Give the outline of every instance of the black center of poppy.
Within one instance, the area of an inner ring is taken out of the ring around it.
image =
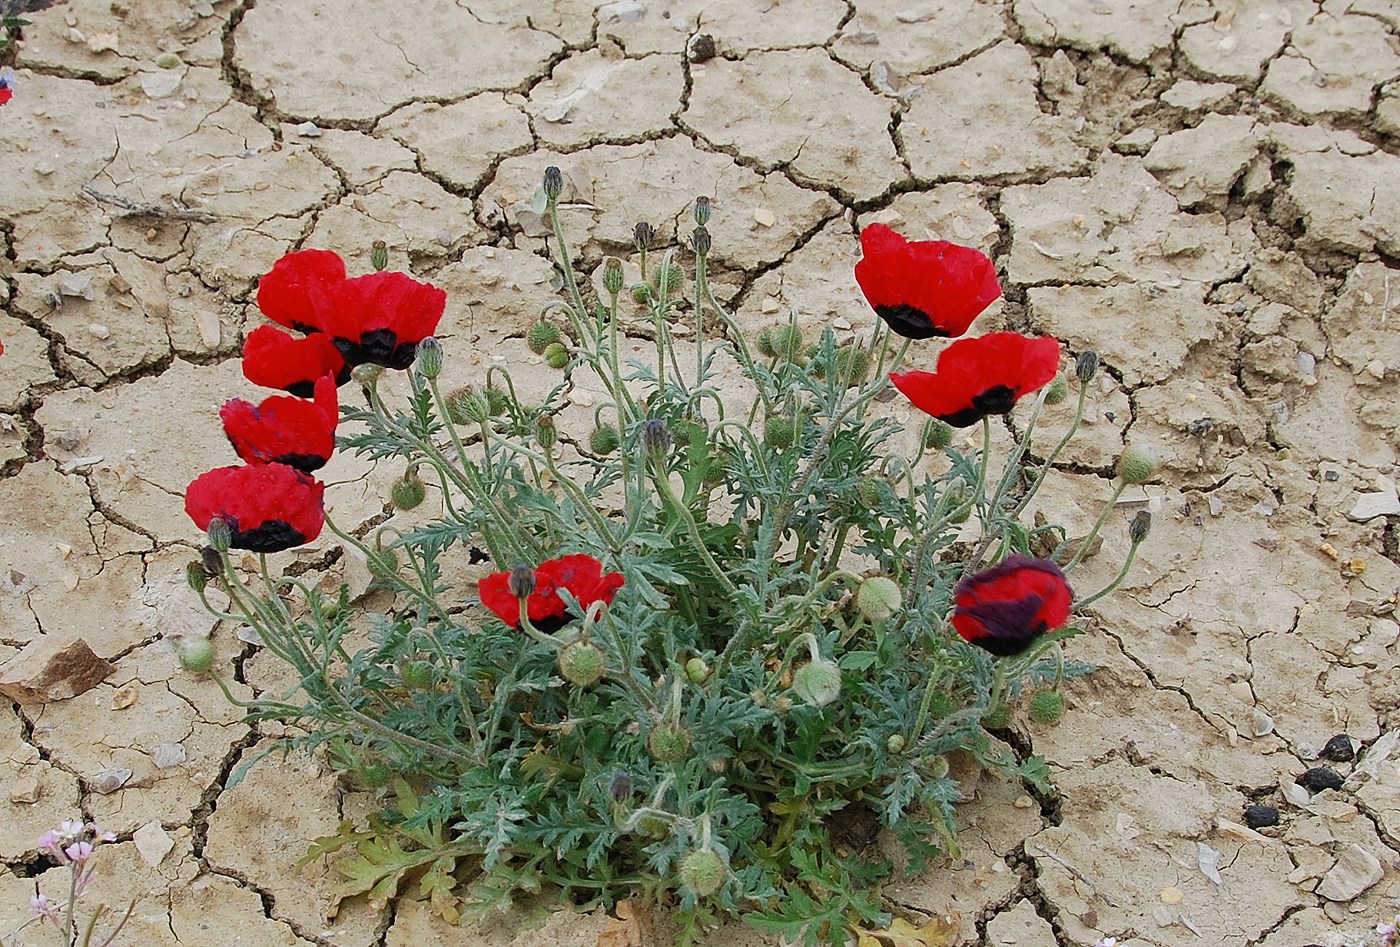
[[[400,343],[394,329],[380,328],[363,333],[357,341],[336,337],[334,343],[348,364],[353,365],[372,363],[399,370],[407,369],[413,362],[416,355],[416,343]]]
[[[1017,600],[975,604],[965,610],[979,623],[987,635],[977,638],[976,645],[997,656],[1008,656],[1022,653],[1047,629],[1046,622],[1036,617],[1043,603],[1039,597],[1033,596]]]
[[[305,453],[288,453],[274,458],[273,462],[285,464],[307,473],[311,473],[325,465],[328,458],[317,454]]]
[[[1018,391],[1005,385],[996,385],[972,396],[971,405],[950,414],[938,415],[939,419],[954,427],[968,427],[987,415],[1009,413],[1015,402]]]
[[[875,306],[876,313],[885,320],[892,330],[903,337],[917,340],[935,337],[948,337],[949,333],[944,329],[936,325],[929,314],[909,304]]]
[[[282,520],[269,520],[250,530],[244,531],[233,528],[230,546],[264,553],[275,552],[303,545],[308,541],[304,535]]]
[[[294,382],[286,385],[285,390],[297,397],[306,398],[311,399],[314,395],[314,381],[310,380]]]

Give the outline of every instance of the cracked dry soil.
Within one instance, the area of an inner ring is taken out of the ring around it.
[[[717,287],[754,331],[788,317],[852,332],[871,323],[851,277],[858,227],[874,220],[987,249],[1003,274],[1007,296],[979,325],[1044,331],[1105,357],[1084,432],[1044,493],[1043,512],[1081,534],[1111,491],[1112,462],[1126,440],[1154,444],[1164,462],[1156,485],[1130,491],[1083,586],[1115,570],[1127,516],[1146,505],[1157,521],[1127,588],[1096,606],[1094,629],[1069,649],[1102,669],[1070,687],[1067,720],[1048,731],[1017,719],[1007,739],[1049,758],[1058,792],[1049,799],[967,772],[962,858],[886,891],[892,910],[914,920],[950,916],[953,946],[1085,947],[1110,934],[1126,947],[1298,947],[1354,939],[1397,910],[1400,886],[1400,643],[1396,481],[1400,418],[1400,5],[1396,0],[556,0],[262,0],[72,0],[35,13],[10,53],[20,86],[0,115],[0,511],[0,659],[41,635],[81,635],[117,668],[101,686],[68,701],[0,709],[0,935],[23,923],[29,895],[60,880],[34,849],[39,831],[79,811],[120,834],[101,856],[96,896],[138,906],[120,945],[391,947],[469,943],[593,945],[608,918],[520,913],[483,932],[445,928],[417,902],[349,903],[329,920],[332,871],[294,869],[307,841],[375,807],[311,759],[265,757],[235,786],[230,774],[278,731],[247,726],[211,682],[180,672],[169,639],[209,633],[240,696],[283,685],[279,669],[201,611],[182,575],[199,541],[179,502],[192,476],[229,460],[214,418],[228,396],[256,397],[236,367],[255,278],[294,247],[334,247],[363,273],[372,239],[388,241],[392,262],[447,288],[449,369],[464,383],[492,362],[544,379],[519,336],[553,291],[540,223],[527,204],[546,164],[561,165],[581,273],[628,247],[632,222],[646,216],[672,246],[695,194],[713,195]],[[383,518],[394,470],[340,455],[325,472],[328,502],[343,525]],[[1351,736],[1358,759],[1332,763],[1346,783],[1311,796],[1294,783],[1335,733]],[[1334,900],[1338,859],[1359,849],[1381,864],[1381,879],[1350,900]],[[338,583],[353,566],[325,539],[278,562]],[[1278,806],[1282,822],[1257,834],[1239,827],[1247,804]],[[1220,854],[1219,885],[1198,868],[1202,844]],[[765,943],[732,924],[712,944]]]

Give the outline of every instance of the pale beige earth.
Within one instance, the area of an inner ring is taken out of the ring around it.
[[[482,935],[436,922],[420,902],[350,903],[329,920],[332,871],[294,869],[309,840],[374,807],[312,758],[268,756],[229,789],[231,773],[277,733],[248,727],[212,682],[179,670],[171,638],[210,634],[239,696],[283,684],[276,668],[200,610],[182,574],[202,539],[182,512],[181,491],[195,474],[233,461],[215,412],[231,396],[256,397],[236,366],[255,279],[288,249],[330,246],[364,273],[373,239],[386,240],[393,261],[450,291],[444,331],[452,377],[467,382],[496,360],[545,381],[519,336],[554,291],[531,195],[549,163],[564,169],[568,222],[589,275],[604,253],[625,253],[635,219],[654,220],[666,246],[688,232],[691,198],[712,195],[719,290],[754,331],[796,312],[805,325],[861,329],[873,319],[851,279],[859,225],[885,220],[911,236],[961,240],[994,254],[1007,294],[977,325],[1038,330],[1104,354],[1084,433],[1047,489],[1046,510],[1081,534],[1112,489],[1112,462],[1126,441],[1153,445],[1164,462],[1157,484],[1128,491],[1104,549],[1074,581],[1091,591],[1120,561],[1126,517],[1146,505],[1157,519],[1127,588],[1095,605],[1093,627],[1069,652],[1102,668],[1069,689],[1070,714],[1057,729],[1015,724],[1017,747],[1047,756],[1058,792],[1051,798],[967,774],[962,858],[885,891],[891,910],[915,922],[954,915],[952,945],[1221,947],[1352,944],[1400,908],[1400,627],[1396,616],[1400,344],[1400,10],[1398,0],[619,0],[405,0],[75,0],[32,15],[13,59],[20,86],[0,115],[0,340],[0,659],[42,635],[81,636],[117,669],[91,692],[44,705],[0,709],[0,938],[22,924],[35,883],[61,897],[34,844],[42,829],[81,812],[120,835],[101,855],[97,894],[113,904],[140,896],[122,945],[299,945],[594,944],[608,918],[520,913]],[[347,528],[382,515],[394,470],[341,457],[327,471],[331,512]],[[1361,751],[1342,788],[1311,796],[1293,783],[1338,732]],[[1279,806],[1283,823],[1256,835],[1237,828],[1247,803]],[[337,545],[328,537],[278,562],[322,570]],[[688,41],[710,35],[719,56],[690,62]],[[731,925],[712,944],[766,943]]]

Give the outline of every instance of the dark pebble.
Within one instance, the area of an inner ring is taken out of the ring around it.
[[[1243,813],[1245,824],[1252,829],[1274,826],[1279,823],[1279,813],[1276,807],[1264,805],[1253,805],[1245,808]]]
[[[1343,784],[1342,777],[1330,767],[1320,766],[1308,770],[1297,778],[1296,782],[1302,785],[1311,792],[1316,793],[1328,789],[1340,789]]]
[[[704,63],[715,57],[717,53],[716,43],[710,34],[698,34],[691,40],[689,50],[690,61],[697,63]]]
[[[1355,759],[1355,753],[1351,739],[1347,734],[1338,734],[1327,741],[1320,754],[1322,758],[1338,762],[1347,762]]]

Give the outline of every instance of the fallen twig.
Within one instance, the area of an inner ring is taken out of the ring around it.
[[[215,222],[219,219],[217,215],[202,211],[192,210],[176,206],[167,207],[158,204],[137,202],[114,194],[107,194],[97,191],[91,184],[85,184],[82,189],[84,193],[99,203],[116,207],[126,212],[123,216],[149,217],[205,223]]]

